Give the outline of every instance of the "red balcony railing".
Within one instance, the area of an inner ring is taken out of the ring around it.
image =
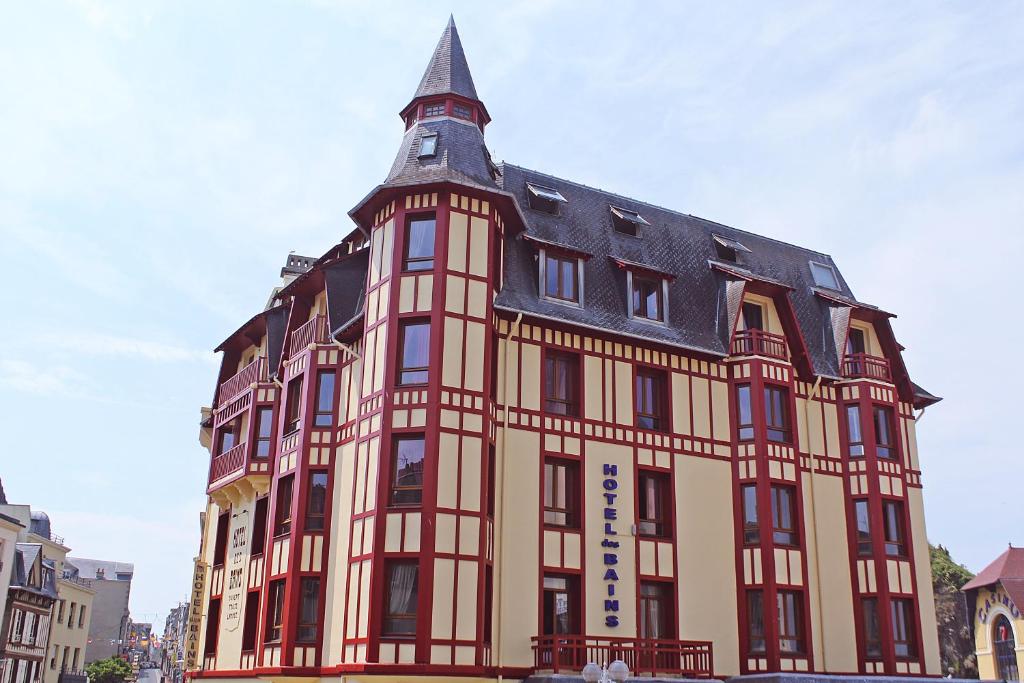
[[[865,378],[874,379],[891,382],[891,372],[890,365],[887,359],[862,353],[855,353],[844,356],[842,372],[845,378]]]
[[[633,674],[666,674],[694,678],[709,678],[713,676],[713,664],[712,643],[704,641],[686,641],[625,638],[579,635],[546,635],[532,638],[535,661],[535,670],[577,674],[588,663],[593,662],[599,665],[606,665],[616,660],[624,661]]]
[[[210,482],[216,481],[238,470],[242,469],[244,465],[246,444],[243,442],[212,458],[210,469]]]
[[[736,332],[732,342],[731,353],[735,355],[760,355],[785,360],[787,356],[787,344],[784,336],[767,332],[759,329],[749,329]]]
[[[221,384],[218,393],[218,405],[224,405],[257,382],[267,381],[267,365],[263,357],[258,357],[233,376]]]
[[[292,332],[289,343],[289,357],[293,356],[297,353],[311,344],[320,343],[325,343],[328,341],[327,318],[323,315],[317,315]]]

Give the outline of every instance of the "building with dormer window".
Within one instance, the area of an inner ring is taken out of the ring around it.
[[[483,136],[492,119],[475,88],[454,22],[449,23],[410,102],[399,112],[405,130],[391,171],[349,213],[354,226],[319,259],[291,255],[270,303],[223,340],[213,406],[205,411],[200,441],[212,451],[201,547],[196,565],[187,660],[200,679],[464,677],[484,681],[580,671],[586,663],[624,659],[635,673],[695,677],[785,672],[921,676],[941,673],[915,431],[918,413],[939,400],[912,381],[885,310],[858,300],[829,255],[490,158]]]

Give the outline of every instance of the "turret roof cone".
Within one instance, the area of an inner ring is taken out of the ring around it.
[[[452,16],[442,34],[413,98],[451,93],[475,100],[479,100],[455,23]]]

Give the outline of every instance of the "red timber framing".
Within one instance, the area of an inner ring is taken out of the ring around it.
[[[907,496],[909,488],[920,488],[920,473],[913,469],[907,443],[906,422],[915,420],[910,405],[901,401],[893,384],[865,380],[844,382],[837,392],[843,453],[849,554],[860,673],[897,674],[924,672],[922,629],[920,617],[914,544],[927,541],[914,538]],[[917,650],[912,656],[897,656],[894,647],[891,603],[895,599],[911,600],[913,618],[909,626]],[[899,523],[902,528],[903,551],[896,556],[887,555],[882,504],[887,501],[900,503]],[[892,421],[890,428],[894,436],[895,452],[891,458],[879,457],[874,410],[879,407],[890,409]],[[881,650],[878,656],[868,657],[862,600],[876,599]],[[858,522],[855,507],[855,500],[868,500],[871,554],[859,555]],[[864,455],[850,457],[851,432],[846,413],[847,406],[858,406]],[[887,571],[890,562],[906,563],[910,571]],[[917,672],[906,667],[917,665]],[[895,576],[897,585],[889,584]]]

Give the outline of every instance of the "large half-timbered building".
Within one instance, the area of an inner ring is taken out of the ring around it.
[[[830,256],[492,159],[483,136],[492,117],[477,94],[455,26],[450,21],[410,103],[400,112],[405,131],[392,168],[350,213],[354,228],[320,258],[290,256],[271,302],[220,344],[223,361],[202,435],[211,452],[204,534],[196,568],[188,659],[200,679],[350,678],[406,681],[417,675],[520,679],[537,672],[577,672],[587,663],[623,659],[634,672],[697,676],[776,672],[911,675],[940,673],[915,427],[916,413],[939,399],[912,383],[885,311],[857,300]]]

